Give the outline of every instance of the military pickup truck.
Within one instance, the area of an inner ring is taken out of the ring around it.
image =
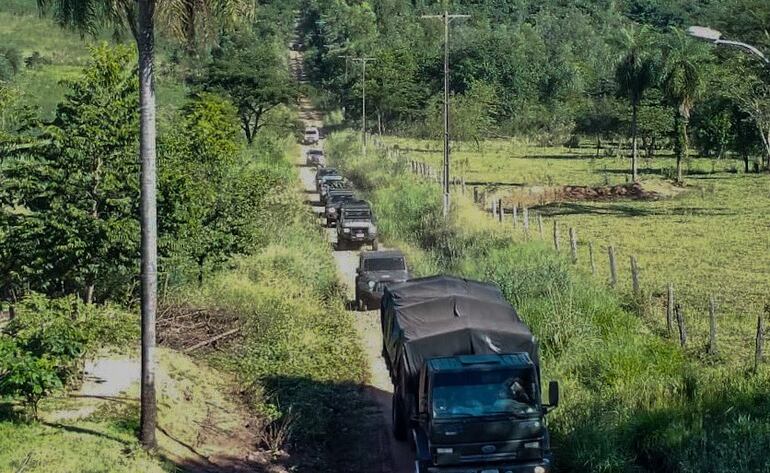
[[[326,198],[324,214],[326,221],[326,227],[332,227],[336,224],[341,205],[345,202],[353,200],[357,200],[353,191],[349,189],[336,189],[332,190],[329,190]]]
[[[557,382],[549,382],[549,403],[542,402],[537,341],[495,285],[444,276],[434,276],[385,287],[381,308],[383,353],[394,387],[392,406],[393,431],[396,439],[413,441],[416,454],[416,472],[421,473],[548,473],[552,471],[552,456],[545,415],[558,405],[559,391]]]
[[[379,307],[385,285],[403,283],[409,279],[405,256],[402,252],[394,250],[384,251],[361,252],[359,256],[359,264],[356,269],[355,288],[355,296],[356,306],[359,310],[364,311]]]
[[[371,249],[376,251],[378,248],[378,239],[377,228],[374,222],[374,217],[368,202],[361,200],[352,200],[341,203],[339,210],[337,224],[337,242],[335,246],[337,250],[343,250],[353,247],[358,249],[367,244],[371,245]]]

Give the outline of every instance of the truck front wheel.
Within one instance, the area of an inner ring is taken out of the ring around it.
[[[422,460],[416,460],[415,463],[415,473],[427,473],[430,465],[428,461]]]
[[[399,441],[404,441],[407,439],[408,427],[403,414],[403,407],[399,401],[397,396],[394,392],[392,399],[392,425],[394,437]]]

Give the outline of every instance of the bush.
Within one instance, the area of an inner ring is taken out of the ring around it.
[[[110,306],[101,307],[84,303],[75,297],[50,299],[38,294],[30,294],[15,306],[15,317],[0,331],[0,395],[23,397],[37,418],[37,405],[40,399],[54,390],[80,379],[83,358],[105,344],[123,345],[137,338],[138,323],[133,315]]]
[[[24,63],[27,69],[35,69],[40,67],[44,65],[49,65],[53,62],[47,58],[42,56],[38,51],[34,51],[31,55],[24,59]]]

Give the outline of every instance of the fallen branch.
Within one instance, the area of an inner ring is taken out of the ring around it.
[[[217,341],[221,339],[232,335],[238,332],[241,328],[236,328],[223,333],[218,335],[214,337],[198,343],[189,347],[184,350],[185,353],[188,353],[210,344]]]

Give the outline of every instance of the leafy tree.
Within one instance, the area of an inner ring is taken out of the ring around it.
[[[282,104],[289,104],[296,96],[297,92],[288,74],[288,69],[281,54],[273,44],[263,42],[250,31],[239,31],[223,36],[220,47],[213,51],[212,58],[203,77],[199,79],[199,86],[204,90],[219,93],[229,98],[237,107],[242,129],[249,144],[253,143],[255,135],[263,127],[265,114],[272,109]]]
[[[654,67],[654,61],[651,51],[654,43],[649,29],[643,26],[635,29],[621,29],[623,57],[617,66],[615,75],[619,88],[619,92],[629,98],[632,110],[631,127],[632,146],[631,167],[631,175],[634,182],[638,181],[638,147],[637,143],[638,129],[638,109],[646,90],[653,85],[655,80]]]
[[[661,86],[668,101],[676,108],[675,121],[676,128],[675,141],[676,165],[676,179],[678,183],[683,183],[681,162],[687,157],[688,143],[688,127],[691,111],[696,101],[704,91],[705,85],[706,65],[710,58],[710,54],[703,44],[689,38],[681,30],[673,29],[666,47],[661,76]]]
[[[132,64],[136,57],[125,47],[109,48],[103,46],[94,50],[92,60],[83,77],[71,84],[71,90],[57,109],[56,117],[42,135],[47,144],[28,152],[24,157],[11,160],[1,171],[5,190],[1,195],[8,224],[8,232],[0,243],[3,253],[14,256],[2,262],[6,274],[17,275],[16,285],[24,282],[31,289],[54,295],[78,292],[88,303],[94,299],[97,280],[104,284],[100,295],[105,296],[117,287],[121,288],[132,279],[137,253],[138,211],[134,197],[138,189],[135,150],[138,133],[135,106],[138,90]]]

